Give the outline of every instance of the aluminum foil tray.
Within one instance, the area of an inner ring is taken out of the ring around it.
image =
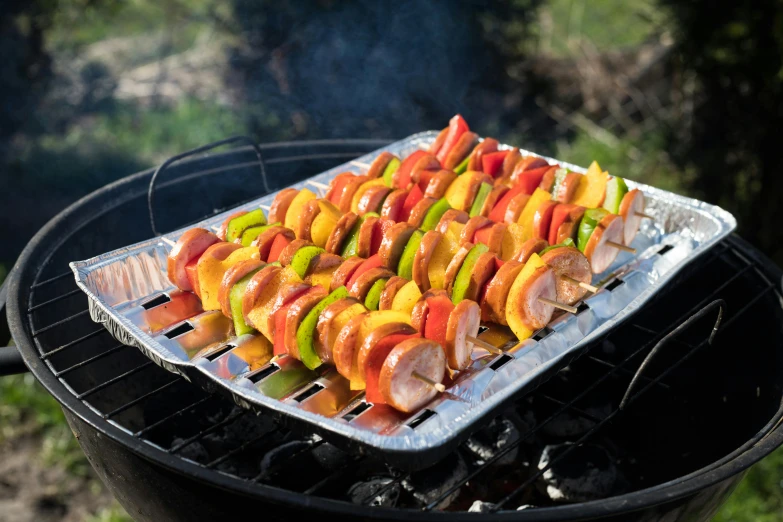
[[[512,398],[532,388],[580,354],[592,342],[636,312],[682,268],[717,243],[736,227],[735,217],[718,207],[628,180],[629,187],[643,189],[647,203],[646,212],[656,220],[645,220],[633,244],[637,254],[620,253],[612,267],[592,281],[602,289],[583,301],[576,315],[561,315],[530,339],[507,346],[503,356],[475,350],[473,366],[460,374],[450,388],[415,414],[404,415],[387,406],[367,404],[360,393],[350,391],[346,380],[329,367],[313,372],[286,355],[268,364],[249,339],[231,338],[227,320],[217,312],[200,312],[200,303],[192,294],[177,291],[166,278],[166,258],[170,247],[158,237],[86,260],[70,263],[78,286],[88,295],[92,320],[103,324],[121,342],[138,348],[155,363],[206,389],[224,392],[242,407],[270,413],[291,427],[314,431],[333,443],[353,451],[379,453],[391,464],[410,470],[427,466],[448,453]],[[416,134],[358,159],[368,164],[383,150],[403,157],[436,139],[436,131]],[[217,332],[208,349],[190,350],[193,327]],[[299,189],[312,180],[327,184],[339,172],[360,170],[350,164],[344,164],[295,185]],[[272,204],[275,192],[239,208],[249,209]],[[207,228],[221,223],[232,210],[193,225]],[[176,242],[185,227],[165,236]],[[557,161],[575,171],[586,172],[583,168]]]

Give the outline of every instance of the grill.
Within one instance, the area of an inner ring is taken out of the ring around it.
[[[24,362],[62,405],[73,430],[94,468],[136,520],[196,520],[262,511],[266,517],[288,519],[298,514],[328,511],[350,518],[424,519],[476,517],[470,510],[505,519],[554,520],[614,517],[653,520],[672,515],[707,521],[741,478],[743,471],[783,442],[779,424],[783,416],[783,376],[780,345],[783,338],[783,312],[779,269],[739,238],[730,237],[690,265],[655,300],[534,391],[518,398],[458,449],[429,469],[406,474],[372,456],[343,451],[313,434],[287,427],[269,415],[257,415],[235,406],[222,395],[206,392],[153,364],[137,350],[117,343],[104,328],[90,321],[86,296],[77,289],[67,263],[152,237],[146,197],[152,170],[116,182],[81,200],[52,220],[28,245],[13,270],[8,285],[8,320]],[[156,229],[169,230],[249,200],[379,147],[384,141],[348,140],[261,145],[268,178],[259,177],[256,151],[248,147],[171,165],[157,181],[154,203]]]

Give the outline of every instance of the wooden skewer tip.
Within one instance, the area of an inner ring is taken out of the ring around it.
[[[438,392],[443,393],[446,389],[445,385],[441,383],[436,382],[429,378],[414,371],[412,374],[413,377],[437,390]]]
[[[648,219],[654,220],[655,218],[652,216],[648,214],[641,212],[635,212],[635,214],[636,216]]]
[[[539,297],[538,300],[543,303],[548,304],[554,307],[568,312],[572,314],[576,314],[578,310],[577,308],[572,306],[568,305],[543,297]]]
[[[422,143],[419,143],[418,147],[423,150],[428,150],[430,147],[430,145]]]
[[[573,284],[576,284],[582,288],[587,290],[595,294],[599,289],[596,287],[587,283],[578,280],[569,276],[565,275],[561,275],[562,278],[568,281]]]
[[[351,161],[350,164],[357,167],[365,170],[369,170],[370,166],[369,164],[357,161]]]
[[[175,242],[168,238],[162,236],[161,235],[160,240],[168,245],[173,248],[176,244]]]
[[[618,249],[623,251],[635,254],[636,253],[636,249],[613,241],[606,241],[606,244],[610,246]]]
[[[260,208],[268,212],[271,211],[271,207],[266,205],[259,205]]]
[[[497,355],[504,353],[499,348],[481,339],[471,336],[466,336],[466,340],[494,354],[499,354]]]
[[[311,180],[307,182],[307,183],[315,187],[320,188],[325,190],[329,189],[329,186],[325,184]]]

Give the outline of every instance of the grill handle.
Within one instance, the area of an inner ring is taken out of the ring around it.
[[[698,320],[714,309],[718,307],[718,315],[706,343],[711,345],[720,327],[725,310],[726,304],[723,299],[717,299],[708,304],[685,320],[678,326],[672,330],[657,343],[648,354],[636,372],[627,389],[619,405],[619,409],[623,410],[631,398],[631,393],[637,385],[641,378],[644,371],[649,365],[652,360],[670,340],[677,336],[680,332],[689,327]],[[646,386],[651,386],[657,382],[663,376],[659,376]],[[692,350],[696,350],[704,341]]]
[[[172,164],[180,160],[193,155],[208,151],[221,146],[238,142],[244,142],[251,146],[254,150],[258,159],[263,186],[267,194],[271,191],[268,184],[264,161],[262,155],[261,150],[257,143],[247,136],[238,135],[214,142],[171,157],[158,167],[151,177],[148,189],[148,194],[147,198],[150,224],[153,234],[157,236],[161,235],[156,226],[155,221],[153,207],[153,201],[155,188],[155,184],[159,175]]]
[[[23,373],[28,371],[19,352],[15,346],[0,346],[0,377],[8,375]],[[0,316],[4,316],[7,298],[7,284],[10,279],[10,273],[0,287]],[[0,320],[0,345],[10,341],[11,336],[7,321]]]

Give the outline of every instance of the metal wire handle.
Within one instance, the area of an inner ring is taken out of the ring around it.
[[[153,174],[150,181],[147,198],[150,223],[154,236],[160,236],[161,234],[156,227],[153,208],[153,201],[155,185],[158,175],[172,164],[186,157],[211,150],[221,146],[240,141],[247,143],[254,149],[259,162],[260,170],[264,189],[267,193],[271,192],[267,179],[265,165],[260,148],[252,139],[246,136],[238,135],[195,148],[189,151],[173,156],[160,165]]]
[[[682,331],[704,316],[716,307],[719,308],[717,317],[709,337],[706,342],[711,345],[719,329],[725,309],[727,303],[722,299],[716,299],[685,320],[676,328],[663,337],[652,349],[639,367],[629,385],[619,405],[619,410],[623,410],[631,397],[631,393],[641,379],[643,373],[660,350],[672,339]]]
[[[9,273],[4,281],[0,286],[0,377],[7,375],[19,374],[28,371],[24,363],[20,353],[15,346],[2,346],[2,344],[10,340],[11,336],[7,321],[3,319],[5,306],[7,299],[7,289],[11,274]]]

